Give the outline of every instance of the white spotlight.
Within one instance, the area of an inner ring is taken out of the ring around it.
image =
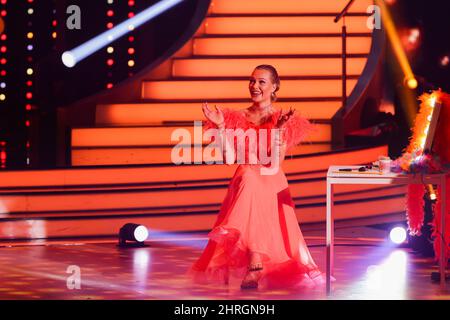
[[[126,247],[143,246],[149,235],[148,229],[143,225],[136,224],[132,223],[128,223],[121,227],[119,234],[119,246]],[[132,243],[128,245],[127,241],[131,241]]]
[[[65,66],[72,68],[76,63],[75,56],[69,51],[67,51],[62,54],[62,60]]]
[[[404,242],[405,242],[407,235],[406,230],[404,227],[400,227],[398,226],[391,229],[389,236],[391,241],[396,244],[401,244]]]
[[[62,57],[64,64],[68,67],[72,67],[77,63],[115,40],[126,34],[164,12],[185,0],[161,0],[161,1],[144,10],[133,17],[124,21],[113,28],[106,31],[71,50],[64,52]],[[66,54],[71,54],[71,58],[69,57],[64,58]],[[64,61],[68,59],[68,64]]]

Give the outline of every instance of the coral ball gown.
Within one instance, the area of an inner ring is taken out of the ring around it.
[[[190,272],[197,281],[223,281],[231,276],[242,278],[247,271],[250,260],[250,252],[259,253],[262,258],[264,268],[260,284],[268,286],[281,286],[300,285],[306,282],[315,283],[319,275],[323,276],[312,258],[301,232],[294,210],[295,206],[291,197],[286,177],[281,168],[274,174],[267,175],[261,173],[262,164],[244,164],[239,165],[231,180],[217,219],[209,235],[209,242],[201,255],[191,268]],[[265,129],[270,130],[274,128],[281,111],[276,111],[264,124],[256,125],[248,121],[243,111],[224,109],[225,128],[229,129]],[[288,149],[296,145],[305,138],[312,126],[306,119],[295,114],[284,124],[283,137]],[[215,127],[211,122],[205,121],[204,129]]]

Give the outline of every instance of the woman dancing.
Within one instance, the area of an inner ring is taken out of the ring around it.
[[[241,289],[257,288],[263,281],[268,286],[298,285],[307,280],[310,284],[324,278],[312,258],[303,237],[294,211],[295,207],[290,194],[286,177],[281,168],[269,173],[262,172],[268,165],[261,162],[254,163],[243,163],[239,165],[229,185],[228,190],[213,228],[209,235],[209,241],[204,251],[191,269],[197,279],[217,280],[228,283],[229,276],[237,276],[242,278]],[[272,152],[278,151],[276,161],[281,164],[287,150],[302,141],[311,128],[311,124],[292,110],[285,112],[274,107],[273,103],[276,99],[276,93],[280,87],[280,80],[276,69],[270,65],[260,65],[255,68],[250,78],[249,87],[252,103],[247,109],[239,110],[221,109],[217,107],[213,111],[207,104],[203,105],[206,128],[218,128],[225,157],[235,143],[227,138],[226,130],[233,129],[254,130],[259,133],[266,129],[271,134],[278,132],[268,148],[273,163],[274,159]],[[247,162],[253,149],[246,144],[245,156]]]

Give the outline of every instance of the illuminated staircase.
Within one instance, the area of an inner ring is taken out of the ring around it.
[[[292,150],[292,155],[327,151],[331,150],[331,119],[341,105],[341,25],[333,22],[333,16],[343,7],[341,1],[329,0],[313,3],[309,1],[285,0],[276,2],[263,0],[256,4],[252,1],[224,0],[213,0],[208,14],[197,33],[183,49],[166,62],[170,71],[166,76],[149,74],[151,80],[143,81],[141,87],[141,101],[129,104],[100,104],[96,107],[96,128],[76,128],[72,129],[71,154],[72,166],[170,163],[170,152],[174,143],[170,141],[170,133],[179,126],[187,127],[192,132],[193,121],[204,119],[200,105],[204,101],[227,108],[241,109],[249,106],[248,78],[254,67],[260,64],[271,64],[276,66],[282,79],[277,106],[285,109],[292,107],[316,123],[319,130],[311,137],[305,146]],[[348,27],[348,67],[347,94],[351,94],[366,63],[372,40],[371,30],[367,28],[367,8],[372,1],[357,1],[352,8],[346,22]]]

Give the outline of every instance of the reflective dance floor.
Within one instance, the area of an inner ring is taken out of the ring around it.
[[[432,258],[426,258],[406,247],[391,247],[380,233],[374,232],[370,237],[369,227],[344,230],[336,230],[336,261],[332,296],[327,297],[324,286],[313,288],[240,290],[238,278],[226,285],[206,284],[193,284],[187,281],[186,271],[199,255],[206,242],[206,234],[172,235],[158,235],[143,248],[119,248],[112,239],[81,241],[56,241],[43,244],[35,243],[2,243],[0,249],[0,299],[74,299],[78,300],[117,299],[191,299],[198,300],[231,299],[235,300],[246,299],[284,299],[288,300],[301,299],[349,299],[354,300],[377,299],[450,299],[450,288],[443,292],[437,283],[431,281],[430,276],[432,271],[437,271],[437,267]],[[321,269],[325,270],[325,240],[321,234],[312,230],[303,232],[312,254]]]

